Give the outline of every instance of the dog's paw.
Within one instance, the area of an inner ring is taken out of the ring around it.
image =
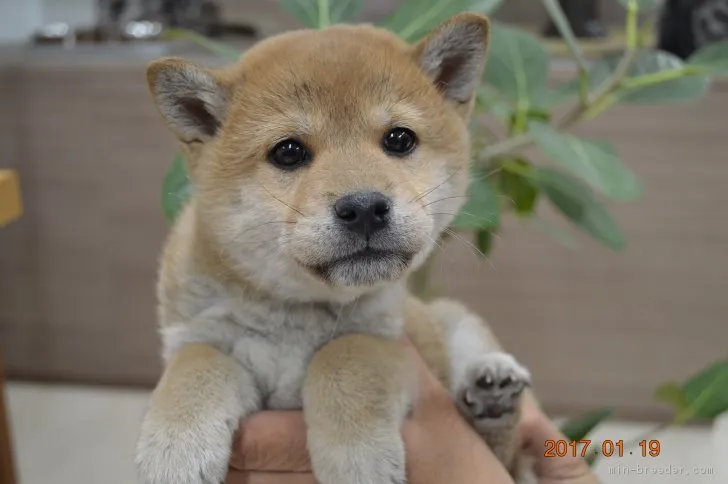
[[[462,412],[474,422],[487,425],[510,420],[508,417],[515,414],[520,400],[520,396],[525,388],[530,385],[530,375],[527,369],[517,362],[511,354],[496,352],[485,354],[473,361],[468,367],[462,386],[457,394],[458,405]]]
[[[311,439],[309,433],[309,448],[313,470],[317,482],[321,484],[406,484],[405,455],[404,445],[398,431],[390,435],[361,439],[357,442],[340,445],[325,442],[321,439]]]
[[[135,461],[140,484],[222,484],[226,478],[231,451],[232,438],[238,422],[156,422],[148,418],[142,427],[142,431],[138,442]]]

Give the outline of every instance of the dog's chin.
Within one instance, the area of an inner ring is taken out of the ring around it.
[[[413,255],[408,253],[369,249],[365,249],[350,255],[309,267],[314,274],[331,285],[345,287],[360,286],[373,286],[398,280],[405,274],[412,261]]]

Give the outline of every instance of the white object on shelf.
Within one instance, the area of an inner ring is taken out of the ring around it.
[[[728,455],[728,412],[725,412],[713,421],[712,432],[712,447],[714,454],[714,460],[717,466],[716,471],[716,478],[715,482],[728,482],[728,461],[725,460]]]
[[[0,43],[21,43],[26,41],[43,23],[43,6],[41,0],[0,0],[0,30]]]
[[[0,0],[0,43],[22,43],[28,40],[44,26],[52,24],[66,24],[72,28],[93,26],[96,22],[96,0]]]

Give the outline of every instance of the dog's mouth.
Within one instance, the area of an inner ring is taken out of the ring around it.
[[[405,271],[412,261],[414,254],[405,252],[388,250],[376,249],[369,247],[365,248],[323,263],[308,266],[306,267],[318,277],[334,285],[357,285],[372,285],[382,282],[396,280]]]
[[[365,248],[348,255],[338,258],[328,263],[328,265],[348,262],[349,263],[370,263],[379,260],[395,257],[399,257],[405,255],[395,251],[376,249],[369,247],[365,247]]]

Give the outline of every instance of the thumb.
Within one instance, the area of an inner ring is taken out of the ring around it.
[[[558,442],[562,440],[568,443],[569,439],[539,410],[537,413],[529,417],[522,422],[522,433],[527,450],[536,460],[536,472],[542,482],[552,482],[562,484],[598,484],[598,481],[585,461],[581,456],[583,445],[576,446],[576,457],[571,446],[565,456],[558,456],[548,457],[545,451],[548,441]]]

